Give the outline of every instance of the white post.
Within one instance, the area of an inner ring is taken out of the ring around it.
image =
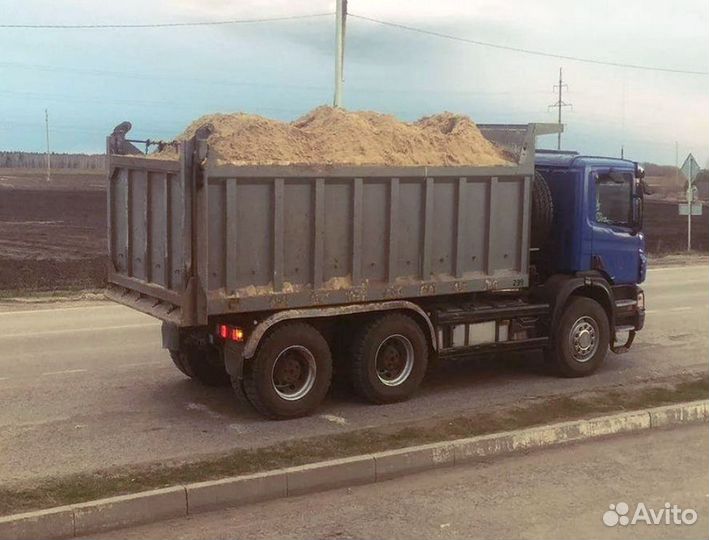
[[[344,24],[345,10],[344,6],[345,0],[336,0],[336,48],[335,71],[335,84],[334,107],[342,107],[343,62],[344,52]]]
[[[562,99],[563,75],[562,69],[560,66],[559,80],[558,113],[558,124],[561,125],[562,115],[562,103],[563,103]],[[558,137],[557,144],[557,150],[561,150],[561,129],[556,136]]]
[[[47,182],[51,182],[51,158],[50,147],[49,128],[48,115],[48,111],[49,110],[45,109],[45,124],[46,138],[47,170]]]
[[[688,214],[687,237],[687,252],[691,251],[691,228],[692,206],[693,196],[692,187],[692,183],[688,182],[687,196],[688,206],[688,210],[689,210]]]

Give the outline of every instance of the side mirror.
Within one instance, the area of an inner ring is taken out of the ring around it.
[[[633,233],[637,234],[642,231],[643,225],[643,203],[644,203],[642,195],[638,194],[634,194],[632,200],[632,225]]]
[[[641,166],[638,164],[636,164],[636,170],[635,174],[636,178],[642,180],[645,178],[646,174],[645,169]]]

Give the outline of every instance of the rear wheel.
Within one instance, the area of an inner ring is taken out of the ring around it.
[[[224,367],[218,350],[210,345],[207,345],[203,347],[191,346],[178,350],[170,350],[169,352],[172,360],[176,367],[184,374],[208,386],[228,386],[230,383],[230,379]]]
[[[332,375],[332,360],[329,346],[319,331],[309,324],[301,322],[283,324],[275,328],[261,343],[255,355],[245,368],[243,388],[249,401],[259,413],[271,418],[280,419],[300,417],[309,413],[321,403],[329,389]]]
[[[421,383],[425,374],[428,361],[428,345],[425,335],[417,323],[411,318],[405,315],[396,313],[382,316],[367,324],[359,331],[353,341],[352,352],[351,379],[356,392],[369,401],[375,403],[387,403],[405,400],[411,396]]]
[[[548,358],[556,368],[560,375],[567,377],[580,377],[592,374],[601,366],[607,355],[610,343],[610,334],[608,317],[603,307],[595,300],[585,297],[575,297],[570,300],[561,317],[555,335],[554,343],[547,353]]]

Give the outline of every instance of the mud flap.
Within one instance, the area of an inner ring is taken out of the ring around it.
[[[231,341],[224,341],[222,348],[222,356],[225,368],[227,372],[232,378],[241,379],[243,378],[243,357],[244,345],[245,344]]]
[[[162,343],[162,349],[178,351],[180,350],[180,329],[177,325],[163,321],[161,329]]]

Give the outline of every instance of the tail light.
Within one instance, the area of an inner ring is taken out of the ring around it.
[[[244,342],[244,332],[241,328],[224,324],[219,324],[217,328],[218,335],[223,339],[232,341],[237,342]]]

